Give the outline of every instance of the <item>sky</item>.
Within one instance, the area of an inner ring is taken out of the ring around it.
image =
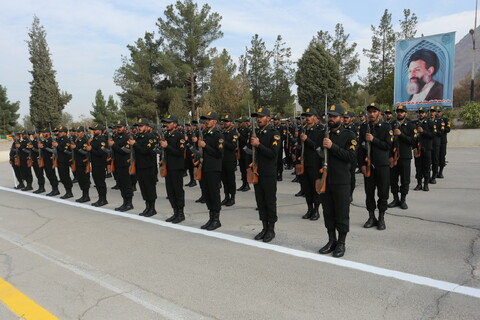
[[[147,32],[158,31],[156,24],[158,18],[163,17],[167,5],[174,4],[173,0],[40,0],[0,0],[0,85],[6,87],[8,99],[12,102],[20,101],[20,119],[29,112],[29,102],[31,74],[31,67],[26,40],[35,14],[47,32],[47,41],[60,90],[69,92],[73,97],[64,110],[73,115],[74,119],[90,115],[97,90],[101,89],[106,99],[110,94],[118,101],[117,93],[121,90],[113,82],[114,73],[121,65],[122,56],[129,56],[126,46],[132,44]],[[333,34],[337,23],[343,24],[345,33],[350,34],[349,41],[357,43],[357,48],[361,61],[359,76],[366,76],[369,61],[363,54],[362,49],[371,47],[371,25],[378,26],[385,9],[391,13],[395,31],[399,31],[399,20],[403,18],[403,9],[409,9],[418,16],[417,36],[456,31],[456,43],[474,27],[475,0],[398,1],[350,0],[245,0],[241,1],[211,0],[197,2],[200,6],[208,2],[212,12],[218,12],[222,17],[221,24],[224,37],[211,44],[219,49],[226,48],[235,62],[250,44],[253,35],[257,34],[266,42],[267,48],[272,49],[277,35],[281,35],[287,46],[291,48],[293,62],[301,57],[309,42],[318,31],[323,30]]]

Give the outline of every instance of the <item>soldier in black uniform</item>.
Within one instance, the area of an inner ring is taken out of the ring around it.
[[[274,122],[274,128],[279,132],[281,139],[280,147],[278,152],[277,165],[277,181],[282,181],[283,179],[282,174],[283,176],[283,158],[284,144],[287,138],[287,135],[288,129],[285,125],[281,124],[281,121],[279,116],[277,116],[273,118]]]
[[[389,209],[398,206],[402,209],[408,209],[406,202],[406,197],[409,190],[411,170],[412,150],[415,144],[415,137],[416,133],[415,124],[407,118],[407,110],[405,106],[401,105],[396,108],[396,120],[392,121],[392,125],[394,137],[394,141],[393,143],[395,150],[393,165],[390,171],[390,179],[391,191],[394,198],[392,202],[388,204]],[[398,194],[400,190],[401,197],[400,199]],[[398,185],[400,177],[400,189]]]
[[[81,203],[90,201],[89,193],[90,183],[90,174],[89,170],[91,169],[89,161],[89,157],[90,157],[88,149],[87,149],[89,142],[85,133],[85,126],[79,126],[75,128],[77,135],[76,139],[71,145],[72,150],[75,154],[76,168],[76,175],[79,187],[82,191],[82,196],[75,201]]]
[[[39,188],[32,193],[39,194],[44,193],[45,191],[44,160],[44,156],[41,149],[39,149],[39,143],[41,143],[41,137],[39,133],[35,131],[29,133],[34,136],[31,142],[32,146],[31,150],[31,154],[33,165],[35,175],[37,179],[38,184]]]
[[[322,202],[324,221],[327,231],[329,239],[328,243],[318,251],[323,255],[332,252],[334,257],[342,257],[345,252],[345,244],[346,236],[349,231],[350,185],[352,172],[351,167],[356,156],[355,150],[357,144],[356,135],[352,130],[348,129],[343,125],[345,113],[343,106],[338,103],[329,107],[327,112],[328,116],[329,136],[325,136],[325,131],[321,131],[320,139],[323,151],[327,150],[327,169],[326,186]],[[336,233],[338,231],[338,242]],[[323,156],[322,162],[326,159]]]
[[[358,144],[358,132],[359,128],[358,126],[354,121],[355,117],[355,113],[351,111],[344,111],[343,114],[343,118],[344,120],[343,125],[345,129],[349,130],[353,133],[354,133],[356,140]],[[355,172],[357,168],[357,157],[354,157],[350,168],[351,174],[351,184],[350,202],[354,201],[353,200],[353,194],[356,184]]]
[[[126,132],[126,125],[125,121],[121,120],[114,125],[117,129],[116,133],[113,139],[108,140],[108,145],[113,149],[114,155],[115,175],[118,188],[120,189],[123,200],[123,204],[119,207],[115,208],[116,211],[120,211],[122,212],[130,210],[134,208],[132,202],[133,195],[132,184],[129,171],[129,165],[131,149],[128,143],[129,137]]]
[[[254,184],[256,202],[259,213],[259,217],[262,222],[263,227],[261,232],[255,236],[254,240],[263,240],[263,242],[270,242],[275,236],[275,224],[278,220],[277,213],[276,199],[277,185],[277,161],[278,151],[280,147],[281,139],[279,133],[270,123],[270,110],[266,108],[259,108],[256,112],[251,114],[251,117],[256,117],[258,128],[256,131],[256,137],[251,137],[250,142],[252,147],[256,148],[256,165],[258,165],[258,183]]]
[[[16,146],[20,139],[20,134],[18,133],[14,133],[13,136],[13,141],[10,150],[9,155],[10,163],[14,172],[14,174],[18,183],[19,184],[14,187],[16,189],[21,189],[25,188],[23,181],[24,180],[21,174],[20,165],[19,166],[20,158],[20,151]]]
[[[232,114],[227,114],[221,119],[223,130],[222,132],[224,141],[223,147],[222,171],[221,176],[225,197],[221,204],[227,206],[233,206],[235,203],[236,183],[235,178],[235,173],[237,165],[237,157],[236,155],[238,151],[238,133],[234,125]]]
[[[364,176],[364,180],[366,197],[366,206],[369,213],[369,218],[364,225],[365,228],[370,228],[376,225],[378,230],[383,230],[386,228],[384,218],[385,213],[387,209],[387,203],[389,195],[390,176],[389,167],[390,163],[389,159],[391,147],[393,142],[393,132],[389,124],[380,119],[380,108],[373,103],[366,107],[369,121],[360,127],[359,143],[362,147],[358,154],[358,162]],[[375,216],[375,212],[376,206],[379,210],[379,216],[378,221]],[[377,189],[378,198],[377,205],[375,202],[375,189]],[[369,156],[367,148],[371,149]],[[370,170],[370,176],[368,176],[368,169]],[[370,168],[368,168],[370,162],[371,162]]]
[[[184,186],[193,187],[197,185],[197,184],[194,178],[193,163],[193,159],[192,154],[189,149],[188,151],[186,148],[185,158],[184,163],[185,161],[185,168],[188,172],[190,179],[189,183],[188,183]],[[185,141],[191,142],[192,138],[194,134],[194,129],[191,123],[187,121],[186,126],[185,134],[186,138]]]
[[[66,192],[60,199],[66,199],[74,197],[72,191],[73,184],[72,180],[70,176],[70,163],[72,151],[70,147],[71,141],[67,134],[68,129],[63,126],[59,126],[57,131],[57,140],[52,142],[52,146],[57,149],[58,164],[58,168],[57,168],[60,180],[64,187]]]
[[[93,131],[93,136],[89,144],[86,149],[90,152],[91,158],[92,175],[99,198],[96,202],[92,203],[92,206],[99,207],[106,205],[108,202],[106,196],[107,192],[106,181],[106,175],[107,155],[109,154],[110,150],[107,145],[107,139],[103,132],[105,129],[104,125],[97,124],[92,127],[88,128]]]
[[[236,190],[244,192],[251,190],[249,184],[247,180],[247,168],[251,162],[251,157],[246,153],[245,149],[248,144],[248,140],[250,136],[251,130],[247,125],[250,118],[242,116],[235,121],[238,123],[238,130],[237,128],[238,135],[238,139],[240,151],[239,167],[241,172],[242,186]]]
[[[420,107],[418,110],[418,115],[419,119],[415,122],[417,135],[416,138],[416,150],[414,150],[416,172],[417,186],[413,189],[416,191],[420,190],[429,191],[429,187],[428,186],[430,178],[430,173],[432,158],[431,160],[432,155],[434,132],[434,123],[427,118],[426,108]],[[422,185],[422,178],[423,180],[423,188]]]
[[[195,129],[193,130],[193,134],[191,138],[192,139],[189,148],[192,155],[193,162],[194,166],[194,175],[197,180],[196,176],[195,169],[198,169],[199,158],[200,160],[199,154],[198,139],[200,135],[201,130],[202,134],[206,127],[205,120],[200,120],[200,124],[196,119],[191,122],[196,125]],[[206,203],[203,185],[205,180],[199,179],[199,184],[201,192],[201,195],[199,199],[195,200],[196,203]]]
[[[223,151],[223,144],[224,142],[222,133],[216,127],[219,118],[217,112],[209,112],[207,115],[201,116],[201,119],[206,121],[206,128],[203,134],[203,140],[193,136],[193,142],[198,142],[198,147],[203,149],[203,157],[201,186],[203,195],[209,211],[209,219],[206,224],[202,225],[201,228],[211,231],[221,227],[221,224],[219,218],[221,209],[220,192],[220,187]]]
[[[318,220],[319,218],[320,195],[315,192],[315,181],[319,179],[320,161],[319,156],[316,150],[320,141],[319,138],[322,128],[318,123],[318,119],[316,110],[312,108],[308,108],[300,115],[305,118],[306,126],[304,131],[299,136],[299,144],[302,144],[304,148],[303,154],[304,168],[304,172],[301,179],[302,187],[304,192],[307,205],[307,212],[302,217],[303,219]]]
[[[177,129],[178,123],[178,118],[174,115],[170,115],[161,121],[166,125],[166,132],[163,140],[160,140],[160,146],[164,151],[164,157],[163,161],[166,166],[167,173],[165,177],[165,182],[168,199],[174,212],[174,213],[170,218],[166,219],[167,222],[171,222],[176,224],[185,220],[184,208],[185,204],[185,193],[183,187],[183,176],[185,169],[185,165],[184,156],[186,148],[186,143],[184,134]]]
[[[29,142],[28,132],[23,129],[20,133],[20,137],[16,144],[16,148],[20,151],[18,152],[20,159],[20,170],[22,178],[26,182],[26,186],[20,190],[24,191],[28,191],[33,190],[32,184],[33,178],[31,170],[31,166],[33,165],[31,158],[31,150],[32,146]]]
[[[435,106],[431,106],[429,110],[430,120],[433,122],[434,126],[433,149],[432,147],[432,164],[431,169],[432,171],[429,182],[431,184],[436,184],[436,178],[438,174],[439,170],[439,166],[441,135],[442,135],[441,130],[441,120],[437,116],[437,111]]]
[[[52,137],[49,129],[46,128],[41,131],[43,135],[43,140],[38,142],[37,144],[42,153],[43,158],[44,162],[44,171],[47,178],[52,188],[52,192],[45,194],[48,196],[55,196],[60,194],[58,187],[59,182],[55,170],[55,166],[58,165],[57,161],[55,160],[56,154],[56,148],[52,147],[53,137]]]
[[[130,138],[127,143],[134,149],[136,164],[136,174],[143,199],[146,204],[146,209],[139,215],[147,217],[153,216],[157,213],[155,209],[155,202],[157,197],[156,188],[157,178],[156,174],[157,162],[156,154],[154,150],[158,142],[153,134],[148,132],[150,123],[146,118],[141,118],[137,121],[138,133],[136,139]]]
[[[444,178],[443,174],[443,170],[446,165],[447,143],[447,135],[451,130],[451,124],[448,118],[443,117],[443,113],[442,106],[437,106],[437,116],[440,121],[440,141],[439,164],[439,171],[436,177],[442,179]]]

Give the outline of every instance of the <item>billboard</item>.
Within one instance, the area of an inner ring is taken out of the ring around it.
[[[454,62],[455,32],[441,34],[404,40],[400,40],[396,42],[395,77],[394,84],[394,100],[395,106],[404,105],[409,110],[416,110],[420,107],[425,107],[442,105],[445,108],[451,108],[453,103],[453,76]]]

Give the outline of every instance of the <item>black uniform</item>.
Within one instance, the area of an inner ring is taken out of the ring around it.
[[[167,174],[165,178],[166,189],[169,202],[174,210],[174,218],[170,221],[172,221],[176,218],[175,214],[183,216],[183,220],[184,218],[185,194],[183,187],[183,177],[185,169],[184,152],[185,154],[185,140],[183,134],[176,130],[172,132],[167,132],[165,135],[165,140],[167,141],[168,145],[164,153],[167,171]]]
[[[20,166],[20,171],[22,178],[26,182],[26,186],[22,190],[26,191],[33,190],[32,186],[33,178],[31,170],[31,146],[29,143],[27,138],[21,137],[19,140],[20,148],[19,146]]]
[[[242,186],[236,190],[241,191],[246,191],[250,190],[250,188],[247,179],[247,168],[251,162],[251,157],[245,152],[244,148],[247,146],[251,131],[248,127],[245,126],[238,128],[238,140],[239,144],[240,152],[239,166],[241,174]]]
[[[448,118],[444,117],[438,119],[440,119],[440,142],[439,163],[439,171],[437,177],[438,178],[443,178],[443,169],[446,165],[447,143],[448,143],[447,139],[447,135],[451,130],[451,124]]]
[[[44,171],[47,178],[52,188],[51,192],[46,195],[50,196],[59,195],[58,186],[59,182],[55,170],[54,166],[56,150],[52,145],[53,139],[54,138],[50,137],[49,138],[42,140],[43,146],[42,152],[44,160]]]
[[[132,146],[135,151],[136,167],[136,174],[140,188],[143,200],[152,204],[154,204],[157,197],[156,188],[156,184],[157,180],[156,171],[157,166],[156,155],[154,151],[157,142],[155,136],[151,133],[145,132],[147,133],[139,133],[136,138],[136,143]]]
[[[34,171],[36,176],[39,188],[35,191],[33,192],[38,194],[41,193],[45,192],[45,188],[44,187],[45,185],[44,166],[42,150],[41,151],[38,147],[39,138],[34,138],[32,141],[31,157],[32,157]]]
[[[73,150],[75,154],[76,168],[76,177],[78,181],[79,186],[82,191],[82,197],[76,200],[78,202],[85,202],[90,201],[89,195],[90,181],[90,172],[87,172],[88,161],[89,155],[89,151],[87,151],[88,141],[86,135],[81,138],[77,137],[75,142],[76,148]]]
[[[387,203],[389,195],[390,176],[389,167],[390,163],[389,159],[391,147],[393,142],[393,132],[390,125],[382,120],[379,120],[376,125],[372,126],[370,122],[365,123],[360,127],[359,140],[359,145],[363,146],[358,153],[358,162],[360,167],[366,166],[367,150],[367,143],[364,138],[367,132],[367,125],[370,125],[370,132],[375,138],[370,142],[371,150],[371,173],[370,177],[364,177],[366,200],[366,206],[369,213],[369,220],[364,227],[371,227],[378,224],[374,214],[376,207],[379,209],[379,220],[382,221],[382,225],[378,225],[379,229],[384,229],[383,217],[387,209]],[[375,191],[377,189],[378,198],[377,205],[375,201]]]
[[[17,156],[20,160],[19,149],[16,148],[16,144],[19,139],[15,139],[10,149],[9,156],[10,163],[13,169],[14,173],[15,176],[19,184],[15,186],[15,189],[21,189],[25,187],[21,173],[20,168],[20,167],[15,164],[17,158]]]
[[[222,169],[221,178],[223,185],[225,196],[225,200],[221,203],[227,206],[232,206],[235,202],[236,187],[235,174],[236,169],[237,165],[237,160],[236,156],[238,135],[235,128],[232,128],[228,130],[223,130],[223,148]]]
[[[358,150],[356,148],[355,155],[356,155],[352,161],[350,168],[351,174],[351,180],[350,184],[351,188],[350,201],[354,200],[353,199],[353,194],[356,184],[355,172],[357,168],[357,154]],[[351,124],[347,126],[343,126],[348,130],[355,134],[355,140],[358,142],[359,126],[355,123],[351,123]]]
[[[433,138],[432,153],[432,157],[431,174],[429,182],[433,184],[437,183],[435,178],[438,176],[439,168],[440,149],[442,132],[441,127],[441,119],[437,118],[433,120],[430,119],[433,123],[434,134]]]
[[[92,204],[96,206],[101,202],[103,206],[106,199],[107,189],[105,179],[106,181],[106,174],[107,156],[110,151],[107,145],[107,138],[103,135],[99,135],[93,137],[90,143],[91,147],[90,156],[91,154],[91,159],[92,175],[99,198],[99,201]]]
[[[63,196],[65,199],[73,196],[72,192],[72,188],[73,184],[70,175],[70,164],[71,156],[72,152],[70,146],[71,142],[70,138],[66,136],[62,136],[57,139],[58,147],[57,145],[58,167],[57,169],[60,180],[66,190],[66,194]]]
[[[398,159],[396,164],[390,170],[390,181],[391,191],[394,197],[394,202],[389,207],[400,205],[398,194],[400,191],[401,197],[401,202],[405,202],[405,198],[408,193],[410,182],[411,169],[412,153],[412,149],[415,145],[415,141],[416,129],[415,124],[406,118],[402,122],[396,121],[393,124],[393,129],[399,129],[401,133],[399,136],[394,136],[394,140],[393,145],[398,153]],[[400,181],[400,188],[399,185],[399,179]]]
[[[221,179],[222,163],[224,143],[223,136],[219,129],[215,128],[211,130],[205,130],[203,133],[203,138],[206,144],[203,150],[202,184],[201,184],[207,207],[210,213],[214,213],[219,215],[221,208],[220,191],[219,186]]]
[[[131,151],[130,146],[128,143],[129,136],[125,133],[126,132],[114,135],[114,143],[112,147],[114,153],[115,177],[117,185],[121,192],[122,197],[124,201],[131,201],[133,195],[132,184],[129,172],[130,160],[130,153]]]
[[[416,156],[415,159],[417,185],[414,190],[421,190],[422,188],[422,178],[424,183],[423,188],[425,191],[429,191],[428,186],[430,178],[431,159],[433,147],[434,129],[434,125],[432,121],[428,119],[420,120],[415,122],[417,127],[421,126],[424,132],[420,133],[417,133],[416,139],[417,151],[420,146],[420,156]]]
[[[283,164],[284,144],[288,137],[288,130],[287,126],[283,125],[277,125],[279,126],[275,126],[275,128],[279,133],[281,140],[280,146],[278,151],[277,162],[277,180],[282,182],[283,178],[282,176],[283,172]]]

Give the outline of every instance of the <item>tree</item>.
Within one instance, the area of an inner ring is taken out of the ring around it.
[[[210,13],[211,7],[206,3],[199,11],[197,4],[190,0],[184,0],[184,2],[177,1],[175,6],[169,5],[165,11],[165,19],[158,18],[157,25],[166,42],[163,47],[166,54],[166,61],[174,72],[184,79],[188,92],[187,96],[192,114],[195,114],[197,98],[197,78],[210,66],[210,60],[208,54],[208,50],[211,43],[223,36],[220,27],[221,16],[217,12]]]
[[[473,101],[466,103],[467,104],[462,107],[462,109],[460,113],[460,119],[465,122],[465,126],[472,128],[479,128],[480,126],[480,103],[475,101]]]
[[[391,20],[391,15],[386,8],[381,19],[380,24],[378,27],[371,26],[372,34],[372,45],[370,49],[364,49],[363,52],[369,58],[370,64],[368,70],[368,74],[365,80],[369,92],[374,94],[381,89],[388,74],[392,73],[394,69],[395,47],[395,32],[394,32]]]
[[[7,89],[0,84],[0,115],[1,119],[0,124],[0,132],[4,135],[11,133],[14,129],[17,124],[17,121],[19,117],[18,111],[20,106],[20,102],[19,101],[12,103],[9,100],[7,96]]]
[[[30,56],[29,60],[32,64],[32,69],[30,72],[33,78],[30,83],[30,114],[32,122],[36,127],[46,127],[50,124],[54,126],[60,123],[62,112],[68,102],[71,100],[72,96],[66,92],[60,92],[58,84],[55,78],[56,72],[53,67],[46,38],[46,33],[37,16],[34,16],[32,26],[28,33],[30,40],[26,41],[28,45]]]
[[[297,64],[298,68],[295,79],[297,85],[298,99],[300,104],[303,108],[312,107],[318,109],[324,107],[326,96],[328,99],[328,104],[338,103],[340,84],[340,76],[338,66],[335,60],[327,51],[322,42],[314,39],[310,43]]]
[[[130,57],[122,57],[122,66],[116,70],[114,78],[115,84],[122,88],[122,92],[118,94],[121,101],[123,110],[127,113],[128,117],[133,118],[146,117],[152,119],[155,115],[158,108],[157,100],[158,96],[157,86],[161,86],[161,80],[160,76],[162,71],[161,56],[159,49],[162,43],[162,39],[155,40],[155,34],[146,32],[143,38],[139,38],[134,45],[126,45],[130,52]]]
[[[285,47],[286,42],[283,42],[281,35],[278,35],[272,53],[272,84],[271,101],[270,105],[273,111],[285,115],[290,114],[289,110],[292,110],[294,101],[294,96],[293,96],[290,88],[294,79],[294,70],[292,66],[292,61],[290,60],[291,54],[291,50],[289,47]]]
[[[109,95],[106,106],[106,113],[112,121],[116,121],[123,117],[122,116],[119,112],[118,103],[114,100],[113,95]]]
[[[245,59],[248,67],[247,73],[251,88],[254,104],[261,106],[267,106],[271,100],[271,79],[270,58],[272,54],[266,47],[264,41],[256,33],[252,38],[250,48],[246,48],[246,55],[240,59]]]
[[[398,39],[410,39],[415,37],[417,31],[416,29],[418,20],[416,15],[415,13],[411,13],[410,9],[404,9],[404,18],[403,20],[399,20],[400,24],[401,30],[397,35]]]
[[[352,44],[347,43],[350,34],[345,34],[344,29],[342,24],[338,23],[335,28],[335,36],[333,37],[326,31],[319,31],[315,39],[324,45],[331,54],[337,63],[340,75],[340,99],[341,99],[351,102],[354,98],[355,91],[352,87],[350,80],[353,75],[359,70],[360,64],[359,54],[355,52],[358,43],[353,42]]]

